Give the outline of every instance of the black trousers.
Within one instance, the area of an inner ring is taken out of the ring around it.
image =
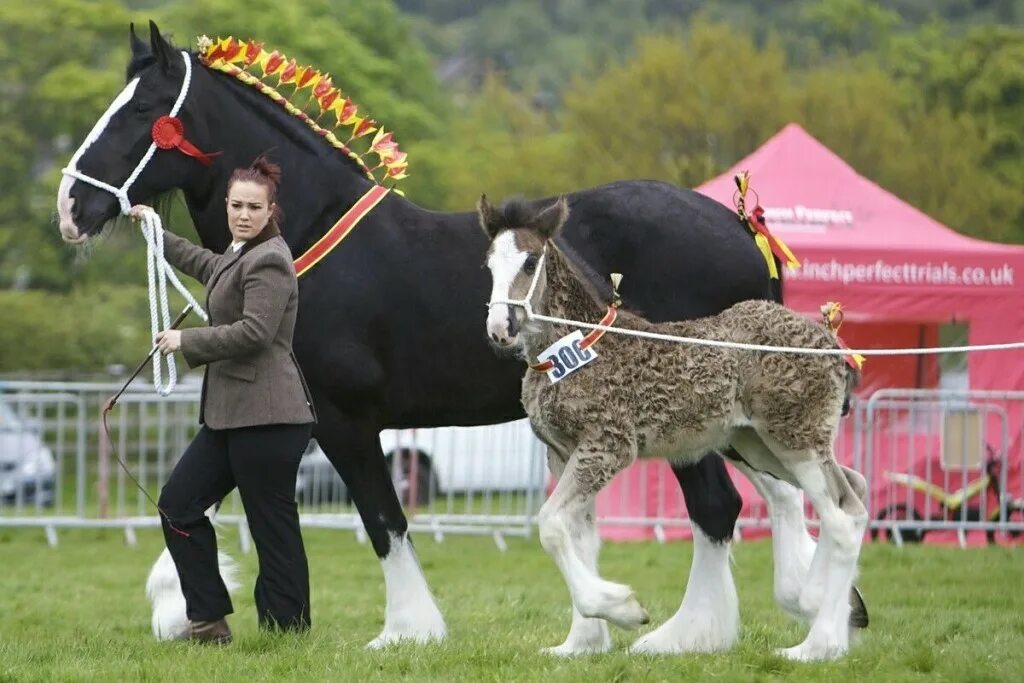
[[[203,426],[180,459],[163,488],[159,502],[166,545],[176,565],[186,603],[186,614],[191,621],[220,619],[234,610],[219,572],[215,532],[204,511],[238,487],[260,563],[254,594],[261,628],[307,629],[310,625],[308,566],[300,530],[294,485],[300,460],[311,435],[311,425],[277,425],[215,430]]]

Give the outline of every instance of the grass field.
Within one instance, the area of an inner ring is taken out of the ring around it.
[[[798,643],[805,631],[787,620],[771,601],[770,544],[763,542],[742,543],[734,551],[743,625],[739,644],[731,654],[642,658],[624,653],[637,634],[614,631],[614,653],[565,661],[536,654],[541,647],[560,643],[569,625],[568,595],[556,570],[535,540],[512,540],[503,555],[488,538],[449,538],[439,544],[425,537],[418,540],[424,568],[449,623],[450,637],[442,646],[399,646],[384,653],[368,652],[361,647],[378,633],[383,620],[383,581],[370,547],[357,544],[352,533],[312,529],[305,534],[312,570],[314,631],[304,637],[270,636],[257,632],[251,594],[255,556],[241,557],[246,588],[235,599],[235,642],[225,650],[152,641],[143,584],[150,565],[162,546],[157,531],[140,532],[138,547],[128,547],[116,531],[63,531],[58,549],[48,548],[41,531],[0,529],[0,681],[224,681],[243,680],[420,681],[758,681],[1024,681],[1024,555],[1021,549],[989,548],[964,551],[948,548],[866,545],[859,582],[871,609],[872,625],[846,659],[825,665],[797,665],[773,655],[773,649]],[[604,546],[601,569],[610,578],[632,583],[657,624],[677,608],[692,551],[688,543]],[[225,547],[238,552],[234,534],[225,533]]]

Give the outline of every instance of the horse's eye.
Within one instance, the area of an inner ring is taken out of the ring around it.
[[[527,275],[531,275],[535,272],[538,261],[538,256],[531,254],[526,259],[524,263],[523,270]]]
[[[147,101],[141,100],[136,103],[135,109],[139,113],[144,113],[150,110],[153,106]]]

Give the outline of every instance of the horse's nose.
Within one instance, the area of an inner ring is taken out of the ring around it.
[[[488,325],[488,331],[490,340],[498,345],[505,346],[510,343],[510,336],[508,332],[507,324],[503,322]]]

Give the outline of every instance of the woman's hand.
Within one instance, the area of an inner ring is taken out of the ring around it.
[[[165,356],[181,349],[181,331],[171,329],[158,332],[155,338],[155,343],[161,354]]]
[[[145,212],[155,212],[152,208],[146,205],[139,204],[132,207],[130,211],[129,215],[131,219],[137,222],[141,220],[142,217]]]

